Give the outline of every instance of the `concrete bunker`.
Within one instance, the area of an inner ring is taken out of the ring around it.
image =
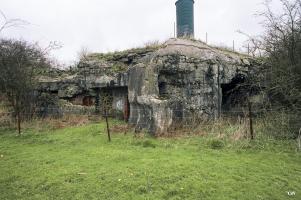
[[[123,119],[138,129],[144,129],[153,134],[164,134],[174,127],[182,125],[198,124],[198,120],[215,120],[222,112],[237,113],[235,109],[243,109],[241,105],[245,102],[247,94],[249,88],[240,86],[246,81],[247,74],[252,74],[260,63],[250,57],[212,47],[198,41],[182,39],[170,39],[162,45],[153,49],[145,48],[121,52],[108,56],[101,54],[93,54],[88,61],[83,61],[91,73],[86,74],[82,71],[60,78],[41,78],[41,91],[47,92],[58,91],[57,97],[84,106],[93,112],[93,103],[97,105],[95,111],[102,115],[102,94],[109,95],[110,116]]]
[[[99,96],[99,105],[95,105],[95,106],[100,108],[95,110],[99,110],[103,113],[104,113],[105,105],[109,116],[128,121],[129,117],[130,110],[130,106],[128,98],[128,87],[105,87],[107,88],[102,88],[98,91],[100,91]]]
[[[90,107],[95,105],[95,96],[92,95],[87,93],[88,94],[80,94],[75,96],[71,98],[66,98],[66,100],[70,102],[74,105],[84,106],[86,107]]]
[[[86,96],[83,98],[82,105],[85,106],[93,106],[95,103],[95,98],[91,96]]]
[[[161,70],[158,76],[158,81],[159,97],[163,99],[169,99],[176,96],[182,96],[183,94],[183,88],[188,88],[188,84],[187,83],[188,79],[188,75],[174,71],[171,71]]]
[[[242,106],[245,102],[247,94],[248,89],[245,87],[248,87],[244,84],[246,81],[246,76],[243,74],[237,74],[229,83],[225,84],[221,84],[222,94],[222,98],[221,107],[223,114],[227,114],[231,112],[235,112],[239,111],[237,109],[242,107]]]
[[[167,98],[169,97],[168,84],[166,75],[162,74],[159,74],[158,77],[158,81],[159,97],[162,98]]]

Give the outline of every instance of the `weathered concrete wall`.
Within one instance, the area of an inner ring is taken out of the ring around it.
[[[59,97],[67,99],[85,94],[95,96],[95,90],[104,88],[111,91],[113,96],[113,100],[112,104],[113,108],[121,112],[125,110],[126,97],[128,96],[130,114],[129,123],[135,125],[137,129],[145,129],[152,133],[164,133],[181,123],[188,124],[195,120],[207,118],[215,119],[220,112],[226,97],[223,91],[227,89],[227,84],[233,84],[238,77],[247,77],[259,64],[253,59],[247,56],[225,50],[210,47],[201,42],[189,40],[175,39],[171,39],[159,48],[144,51],[117,53],[113,55],[93,55],[90,60],[82,62],[79,66],[78,73],[59,79],[41,81],[41,86],[42,90],[54,93],[57,92]]]
[[[113,109],[121,112],[124,112],[125,108],[125,106],[127,99],[128,91],[127,87],[122,87],[124,88],[117,88],[112,90],[113,92],[113,103],[112,105]]]
[[[204,44],[185,40],[170,40],[166,43],[166,47],[160,49],[153,54],[149,62],[139,64],[133,67],[129,71],[129,99],[131,107],[130,123],[137,125],[137,128],[150,130],[151,132],[160,134],[181,123],[188,123],[200,119],[208,118],[215,119],[221,111],[223,97],[221,84],[230,84],[234,78],[241,75],[246,76],[252,67],[256,67],[256,62],[250,58],[236,53],[211,48]]]

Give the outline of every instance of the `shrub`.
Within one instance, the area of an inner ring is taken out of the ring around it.
[[[132,143],[133,145],[137,146],[141,146],[145,148],[156,148],[156,144],[152,141],[148,139],[146,140],[139,140]]]
[[[263,133],[276,139],[294,139],[296,138],[298,133],[297,132],[299,126],[300,120],[298,116],[284,111],[282,111],[277,112],[271,112],[264,115],[261,121],[261,123],[258,123],[259,127],[258,127]]]
[[[137,189],[138,193],[141,194],[146,194],[147,192],[147,188],[144,186],[139,186]]]
[[[214,139],[210,141],[209,144],[212,149],[220,149],[224,148],[225,145],[223,141],[218,139]]]
[[[156,145],[150,140],[145,140],[142,144],[143,147],[148,148],[156,148]]]

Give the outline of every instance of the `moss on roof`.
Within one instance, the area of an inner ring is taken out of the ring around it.
[[[113,61],[117,61],[127,57],[130,55],[142,55],[153,52],[163,47],[165,45],[161,44],[150,44],[152,45],[147,45],[144,47],[128,49],[129,50],[111,52],[107,53],[93,53],[89,55],[88,54],[88,59],[95,60],[100,60]]]

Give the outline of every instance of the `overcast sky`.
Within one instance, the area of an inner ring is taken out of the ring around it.
[[[60,49],[52,53],[60,62],[69,63],[77,58],[77,53],[83,47],[87,47],[90,51],[97,52],[104,52],[127,49],[128,48],[142,46],[145,42],[157,40],[163,41],[173,36],[173,25],[176,19],[176,15],[175,0],[1,0],[0,5],[0,9],[9,18],[20,18],[31,23],[23,28],[13,28],[3,31],[1,35],[7,37],[27,40],[32,42],[37,41],[44,47],[51,41],[58,41],[64,46]],[[261,19],[253,15],[259,10],[262,10],[262,4],[263,0],[195,0],[195,38],[204,40],[207,32],[209,41],[212,44],[232,46],[232,41],[235,40],[237,50],[246,38],[235,31],[241,30],[247,33],[255,35],[262,31],[260,24]],[[277,10],[277,4],[273,6]]]

